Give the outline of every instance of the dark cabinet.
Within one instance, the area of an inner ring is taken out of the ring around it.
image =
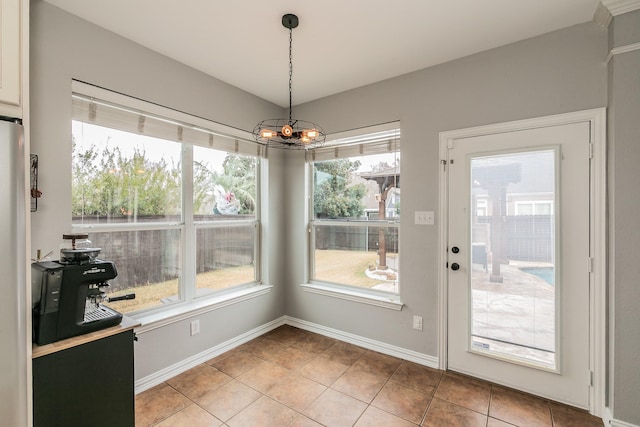
[[[134,402],[134,330],[126,330],[116,334],[41,356],[33,358],[33,403],[34,427],[99,427],[104,426],[135,427]]]

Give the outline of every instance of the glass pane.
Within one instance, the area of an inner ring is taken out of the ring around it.
[[[550,369],[556,369],[556,299],[555,220],[550,208],[555,198],[555,152],[551,150],[473,158],[471,161],[471,206],[477,206],[476,199],[487,199],[487,212],[474,212],[471,217],[472,301],[472,328],[471,347],[473,351],[491,354]]]
[[[253,157],[230,154],[222,151],[195,146],[193,151],[194,161],[193,184],[195,221],[206,221],[244,219],[255,219],[257,202],[256,192],[257,184],[257,159]]]
[[[370,219],[391,219],[400,221],[400,155],[397,151],[388,153],[317,162],[314,163],[313,169],[314,219],[338,219],[347,218]]]
[[[72,212],[74,224],[123,223],[157,222],[162,221],[181,222],[181,144],[177,143],[80,122],[72,121],[73,141],[72,168]]]
[[[99,258],[114,262],[118,273],[117,277],[111,281],[106,293],[111,297],[133,293],[137,294],[135,299],[113,302],[106,304],[123,313],[151,308],[179,301],[179,277],[181,269],[181,259],[180,250],[181,230],[173,230],[154,230],[90,233],[89,238],[95,247],[102,248]]]
[[[227,288],[256,281],[256,274],[254,254],[256,235],[256,226],[252,224],[245,226],[202,228],[197,230],[196,296],[208,295],[213,291]]]
[[[322,225],[314,223],[315,239],[314,261],[315,265],[315,280],[373,289],[390,292],[398,293],[398,228],[382,226],[356,226]]]

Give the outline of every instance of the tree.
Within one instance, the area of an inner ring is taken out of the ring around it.
[[[169,164],[163,159],[153,161],[147,158],[145,151],[135,147],[132,157],[124,156],[118,147],[110,147],[107,140],[106,147],[99,153],[94,145],[81,152],[74,139],[73,148],[72,215],[85,216],[129,217],[167,215],[176,215],[180,213],[181,195],[181,168],[179,164]]]
[[[362,200],[366,193],[364,184],[354,182],[353,177],[360,165],[359,161],[352,162],[349,158],[316,163],[314,173],[314,211],[316,218],[335,218],[358,217],[362,215],[364,211]]]
[[[209,165],[199,162],[195,162],[194,169],[194,212],[209,211],[206,213],[216,212],[216,197],[230,197],[232,194],[234,199],[238,201],[239,209],[238,214],[254,214],[256,206],[256,175],[257,171],[255,158],[228,154],[223,161],[221,172],[212,170]],[[218,188],[221,194],[215,194]]]

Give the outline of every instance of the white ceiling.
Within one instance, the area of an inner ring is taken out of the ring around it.
[[[283,107],[288,105],[288,30],[281,25],[281,16],[286,13],[297,14],[301,23],[293,32],[293,104],[299,104],[552,31],[591,20],[599,0],[301,0],[64,0],[45,0],[54,5],[144,46]]]

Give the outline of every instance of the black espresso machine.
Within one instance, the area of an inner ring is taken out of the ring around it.
[[[75,234],[62,236],[73,241],[71,248],[60,249],[60,260],[39,262],[32,263],[32,296],[33,340],[37,345],[42,345],[121,324],[122,314],[100,303],[103,301],[113,301],[136,298],[134,294],[108,298],[104,291],[109,285],[108,281],[114,279],[118,274],[113,262],[97,259],[100,248],[76,247],[76,240],[88,236]]]

